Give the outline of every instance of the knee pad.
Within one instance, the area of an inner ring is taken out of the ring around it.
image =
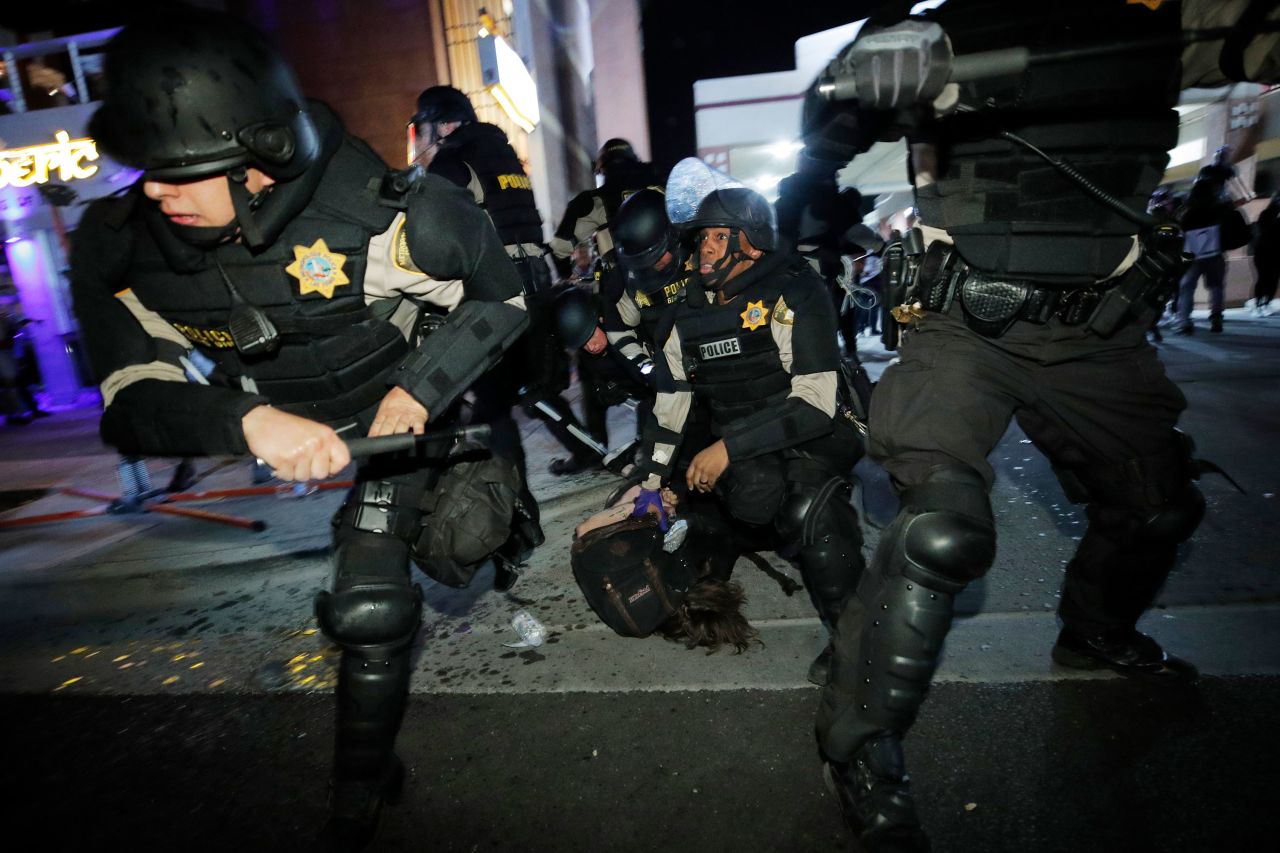
[[[984,482],[978,474],[966,468],[942,468],[923,483],[904,491],[902,497],[904,523],[900,534],[905,562],[902,574],[925,585],[951,592],[960,590],[969,582],[984,575],[994,561],[996,541],[994,525]]]
[[[319,592],[316,601],[316,614],[321,630],[326,637],[343,646],[408,646],[419,625],[422,593],[409,581],[408,566],[409,550],[407,544],[392,536],[381,534],[353,534],[340,544],[335,555],[336,569],[333,592]]]
[[[817,485],[806,482],[790,482],[784,499],[775,518],[775,527],[784,541],[809,546],[821,541],[836,538],[852,540],[860,544],[862,540],[857,514],[849,502],[851,486],[843,477],[834,476]]]
[[[904,530],[904,553],[908,562],[903,574],[926,584],[939,578],[943,583],[964,585],[984,575],[992,564],[995,554],[995,533],[992,525],[964,515],[945,510],[917,515],[909,521]]]

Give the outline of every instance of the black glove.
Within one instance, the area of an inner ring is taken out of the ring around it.
[[[843,73],[853,75],[858,101],[866,107],[883,110],[897,110],[931,102],[941,94],[950,74],[952,54],[949,40],[939,24],[918,20],[907,20],[882,29],[863,30],[858,37],[835,61],[843,64]]]

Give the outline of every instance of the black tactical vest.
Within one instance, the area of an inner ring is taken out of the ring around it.
[[[675,326],[680,337],[684,370],[697,395],[709,403],[714,431],[738,419],[781,404],[791,392],[791,377],[782,367],[778,348],[769,327],[770,319],[780,297],[786,272],[768,276],[748,287],[724,306],[711,302],[694,308],[687,302],[676,309]]]
[[[466,164],[478,176],[484,194],[483,205],[505,246],[526,243],[539,244],[543,242],[542,221],[536,205],[531,182],[515,152],[501,129],[486,123],[469,123],[457,128],[448,138],[436,158],[442,165]]]
[[[409,347],[401,332],[387,320],[375,318],[366,307],[363,289],[369,239],[389,228],[396,211],[378,205],[373,188],[387,169],[368,149],[349,140],[328,160],[314,194],[269,247],[254,256],[241,244],[225,244],[208,253],[192,248],[172,234],[153,204],[138,204],[133,217],[137,249],[126,280],[144,306],[159,314],[213,360],[233,384],[247,374],[256,384],[258,391],[280,409],[329,423],[349,419],[380,400],[388,390],[384,377],[405,357]],[[281,333],[281,345],[274,353],[256,357],[242,356],[234,347],[227,325],[232,301],[224,272],[244,300],[264,311]]]
[[[662,286],[650,291],[635,290],[631,295],[640,315],[640,326],[652,341],[655,330],[670,306],[683,301],[686,296],[686,292],[692,272],[687,267],[680,270],[677,276]]]
[[[913,141],[937,145],[937,180],[916,190],[922,224],[947,229],[964,259],[977,269],[1057,283],[1084,283],[1110,275],[1130,250],[1135,226],[1092,199],[1032,152],[993,135],[1003,129],[1021,136],[1056,159],[1066,159],[1095,184],[1141,212],[1164,173],[1168,150],[1177,144],[1178,128],[1179,47],[1173,45],[1050,64],[1036,64],[1023,74],[961,85],[961,102],[978,108],[975,113],[956,113],[927,125]],[[1170,36],[1180,32],[1179,3],[1165,2],[1154,11],[1147,4],[1120,0],[1082,0],[1072,3],[1028,3],[1021,0],[981,0],[945,5],[929,15],[945,28],[957,55],[1025,45],[1038,52]]]

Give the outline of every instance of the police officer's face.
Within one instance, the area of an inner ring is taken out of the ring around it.
[[[219,228],[230,224],[236,217],[230,194],[229,180],[224,174],[192,181],[171,183],[153,180],[144,181],[143,191],[146,196],[159,204],[162,214],[179,226]],[[246,187],[255,194],[274,184],[274,179],[251,167],[247,172]]]
[[[726,227],[701,228],[698,238],[700,272],[704,275],[711,275],[715,270],[716,264],[721,261],[730,250],[731,230]],[[752,246],[744,233],[739,232],[738,243],[743,256],[730,270],[724,281],[731,280],[747,270],[762,253]]]

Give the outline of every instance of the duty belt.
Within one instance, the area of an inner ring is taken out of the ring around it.
[[[917,298],[923,310],[946,313],[958,297],[967,326],[987,337],[1000,337],[1018,320],[1043,325],[1055,316],[1062,324],[1074,326],[1088,322],[1111,287],[1111,283],[1090,285],[1069,289],[1047,287],[1031,282],[972,270],[949,245],[939,242],[931,244],[921,263],[916,284]]]

